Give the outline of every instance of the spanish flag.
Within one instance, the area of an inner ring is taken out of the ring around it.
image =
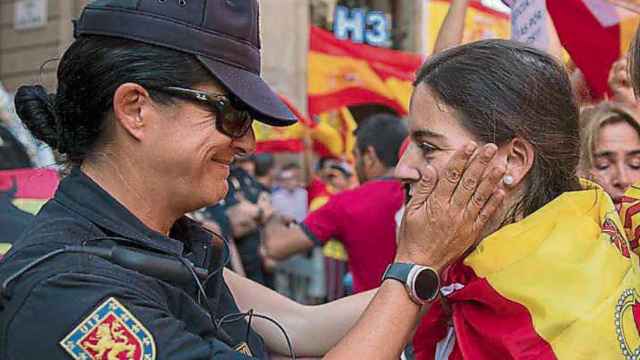
[[[573,61],[583,73],[594,98],[603,98],[608,91],[608,74],[613,63],[627,53],[630,44],[633,38],[639,22],[636,11],[640,10],[637,1],[631,0],[611,0],[607,1],[599,0],[546,0],[549,13],[553,21],[562,44],[569,53]]]
[[[417,359],[640,359],[640,280],[638,255],[630,252],[625,227],[610,198],[599,188],[589,190],[565,193],[538,211],[519,222],[506,226],[488,237],[464,260],[452,266],[445,275],[442,296],[425,315],[414,338]],[[627,209],[640,203],[640,193],[630,194]],[[638,222],[631,222],[631,228]]]
[[[328,111],[350,106],[364,104],[377,104],[387,106],[402,115],[407,113],[414,75],[424,60],[418,55],[360,44],[355,44],[349,41],[336,39],[330,32],[312,26],[310,30],[310,46],[308,56],[308,106],[310,115],[315,116]]]
[[[342,107],[336,111],[328,112],[319,116],[317,121],[313,121],[306,116],[285,97],[280,94],[280,97],[298,119],[297,123],[288,127],[274,127],[258,122],[253,122],[253,128],[256,138],[256,153],[269,152],[273,153],[282,152],[290,152],[295,153],[303,151],[303,138],[308,135],[313,142],[313,151],[320,156],[324,156],[340,158],[349,158],[355,142],[353,132],[357,126],[348,108]]]

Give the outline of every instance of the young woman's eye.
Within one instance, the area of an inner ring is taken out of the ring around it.
[[[424,156],[426,156],[430,155],[434,152],[438,150],[438,148],[434,146],[427,143],[421,143],[418,145],[422,152]]]
[[[636,156],[632,158],[631,158],[628,163],[628,166],[634,170],[640,170],[640,156]]]

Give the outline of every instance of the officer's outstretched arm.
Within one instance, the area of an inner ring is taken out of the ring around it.
[[[267,315],[278,321],[285,329],[292,342],[297,356],[322,356],[338,343],[354,325],[369,303],[377,290],[372,290],[322,305],[312,306],[301,305],[257,283],[236,274],[226,269],[223,276],[242,312],[252,309],[257,313]],[[283,334],[274,324],[266,320],[254,318],[252,324],[254,328],[263,338],[268,348],[272,351],[284,355],[288,354],[288,347]]]

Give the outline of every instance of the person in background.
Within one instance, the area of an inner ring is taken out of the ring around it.
[[[294,163],[289,163],[282,168],[278,176],[278,188],[272,192],[272,204],[274,209],[280,214],[299,222],[303,221],[307,214],[308,209],[307,202],[307,191],[302,187],[301,174],[301,170],[299,165]]]
[[[599,184],[612,198],[616,207],[620,207],[625,191],[633,184],[640,181],[640,125],[637,112],[627,105],[608,101],[604,101],[594,106],[583,108],[580,113],[581,151],[579,174]]]
[[[325,178],[327,182],[335,194],[336,193],[350,189],[352,185],[353,170],[349,164],[343,161],[344,162],[338,162],[331,164],[326,172]]]
[[[0,230],[0,259],[5,254],[22,233],[34,219],[33,215],[17,208],[12,202],[15,191],[15,184],[8,188],[0,188]],[[32,167],[31,161],[23,145],[0,123],[0,171]]]
[[[253,160],[242,159],[238,164],[233,164],[227,181],[228,191],[224,200],[206,210],[207,215],[219,225],[225,237],[234,242],[240,256],[245,273],[248,278],[262,284],[267,284],[268,280],[263,269],[264,261],[260,251],[262,225],[272,216],[273,211],[270,201],[270,197],[264,185],[258,182],[246,169],[250,169],[255,172],[256,167]]]
[[[629,107],[638,108],[638,103],[634,94],[628,70],[628,60],[627,56],[623,56],[611,66],[608,79],[608,84],[612,94],[611,100],[620,103],[622,103]]]
[[[258,183],[262,186],[262,190],[266,193],[271,193],[274,183],[275,160],[273,154],[269,153],[261,153],[253,156],[254,168],[254,175]]]
[[[265,227],[264,247],[268,255],[277,260],[285,259],[294,254],[308,251],[315,245],[322,245],[332,238],[338,239],[346,249],[354,282],[354,292],[359,292],[377,287],[385,268],[392,262],[396,249],[396,229],[394,215],[402,205],[404,197],[401,183],[391,176],[398,159],[398,150],[408,133],[406,125],[400,118],[387,114],[379,114],[364,120],[356,130],[356,145],[354,151],[356,162],[356,173],[361,185],[354,189],[341,192],[332,196],[325,205],[310,213],[302,224],[286,226],[282,219],[276,216]]]

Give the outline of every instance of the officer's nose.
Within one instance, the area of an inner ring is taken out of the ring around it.
[[[233,139],[232,144],[235,157],[243,157],[251,154],[255,152],[256,147],[256,143],[255,134],[252,126],[242,138]]]

